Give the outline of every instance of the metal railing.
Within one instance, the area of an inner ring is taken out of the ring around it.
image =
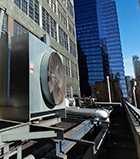
[[[140,126],[140,109],[139,109],[131,104],[127,101],[125,101],[125,105],[127,109],[131,112],[135,119],[139,124]]]

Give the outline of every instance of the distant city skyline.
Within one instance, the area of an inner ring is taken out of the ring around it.
[[[122,0],[116,0],[117,4],[118,14],[119,20],[119,24],[121,36],[122,47],[123,57],[124,57],[125,73],[127,75],[129,75],[134,77],[134,71],[133,67],[132,56],[136,55],[139,56],[140,56],[140,7],[138,1],[139,0],[133,0],[126,4],[126,1]]]
[[[138,56],[133,56],[133,64],[135,76],[136,80],[139,80],[140,82],[140,57]]]

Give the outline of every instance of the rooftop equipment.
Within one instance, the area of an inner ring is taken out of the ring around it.
[[[7,76],[3,76],[3,73],[7,73],[10,69],[10,87],[7,94],[10,94],[8,102],[8,105],[0,101],[0,118],[10,120],[26,122],[31,120],[32,118],[53,112],[57,110],[61,110],[65,108],[64,100],[65,82],[64,73],[64,69],[60,55],[54,50],[44,43],[39,39],[29,33],[30,34],[25,34],[11,37],[11,49],[9,54],[10,58],[10,67],[5,66],[5,60],[0,60],[1,69],[0,76],[0,85],[6,90],[7,85],[3,84]],[[6,55],[4,51],[7,51],[7,47],[4,41],[0,46],[1,51],[0,56],[4,59]],[[4,97],[4,93],[2,96]]]

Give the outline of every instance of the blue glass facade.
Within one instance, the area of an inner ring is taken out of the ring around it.
[[[115,1],[113,0],[75,0],[76,25],[77,33],[77,37],[79,44],[80,48],[82,52],[86,57],[88,72],[88,79],[89,85],[94,85],[96,82],[104,80],[108,74],[112,75],[114,77],[119,77],[122,90],[123,94],[125,97],[127,96],[125,79],[124,70],[123,60],[121,46],[120,37],[116,7]]]

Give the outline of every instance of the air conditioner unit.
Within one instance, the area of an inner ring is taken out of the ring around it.
[[[10,62],[10,87],[9,92],[10,95],[8,100],[9,104],[4,106],[0,104],[0,118],[5,119],[25,122],[29,121],[33,118],[39,116],[45,115],[49,113],[54,113],[59,110],[63,110],[65,107],[64,99],[65,93],[64,95],[65,89],[65,76],[64,69],[60,55],[46,44],[32,34],[28,33],[23,35],[15,36],[11,38]]]

